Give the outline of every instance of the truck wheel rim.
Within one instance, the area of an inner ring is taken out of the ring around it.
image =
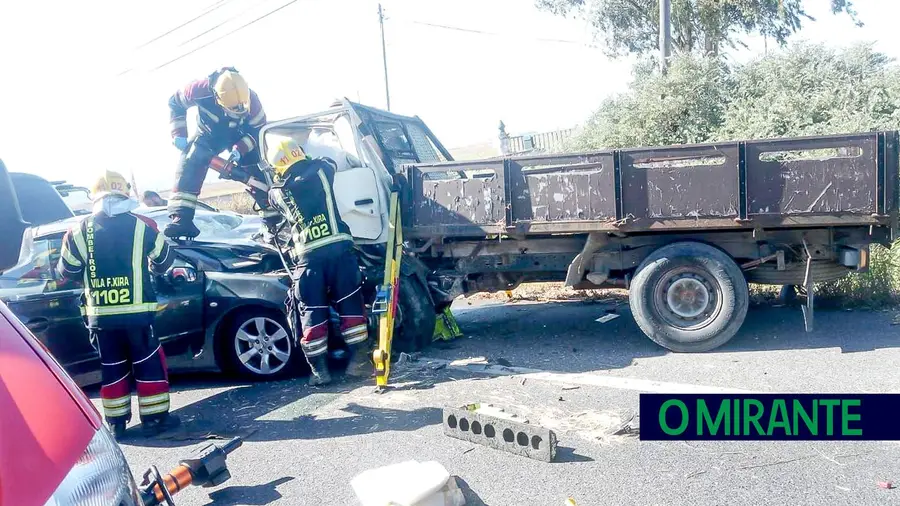
[[[263,375],[271,375],[277,373],[286,366],[290,358],[292,349],[288,332],[275,320],[265,317],[255,317],[244,322],[236,333],[234,340],[234,346],[239,361],[244,368],[256,374]]]
[[[692,277],[683,277],[676,280],[669,285],[666,294],[666,301],[671,311],[681,318],[690,319],[695,318],[702,314],[708,307],[710,302],[710,296],[709,291],[702,282]]]
[[[721,309],[720,292],[718,284],[704,272],[698,269],[688,268],[683,268],[669,272],[662,278],[657,286],[655,297],[655,303],[659,316],[669,325],[684,330],[695,330],[705,327],[714,321]]]

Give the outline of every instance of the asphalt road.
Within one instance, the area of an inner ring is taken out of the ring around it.
[[[173,409],[185,420],[184,427],[155,441],[136,438],[122,445],[136,475],[153,463],[165,470],[208,437],[245,436],[246,443],[228,459],[233,479],[214,489],[191,488],[176,496],[178,505],[359,505],[349,484],[363,470],[412,459],[438,461],[458,478],[471,504],[561,506],[569,495],[581,506],[620,504],[815,504],[900,504],[900,489],[885,490],[877,482],[900,481],[900,443],[886,442],[653,442],[610,433],[636,413],[641,391],[721,391],[739,389],[761,392],[900,392],[900,334],[889,312],[816,312],[816,332],[804,334],[799,308],[753,307],[741,332],[724,348],[705,354],[671,354],[656,346],[639,332],[626,307],[597,303],[514,303],[475,307],[463,302],[455,312],[466,337],[428,350],[424,355],[444,361],[485,356],[494,366],[446,364],[424,359],[399,367],[393,376],[397,389],[378,395],[369,384],[343,382],[323,388],[308,388],[303,378],[273,383],[237,384],[215,377],[174,377]],[[441,427],[441,407],[483,402],[501,405],[556,432],[560,441],[557,462],[545,463],[444,436]],[[622,316],[605,324],[594,321],[610,309]]]

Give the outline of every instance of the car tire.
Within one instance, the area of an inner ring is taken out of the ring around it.
[[[749,288],[740,267],[724,252],[707,244],[691,242],[678,242],[660,248],[649,255],[640,265],[630,287],[629,302],[636,323],[649,338],[661,346],[676,352],[706,352],[725,344],[735,335],[745,319],[749,304]]]
[[[302,354],[293,341],[290,330],[283,315],[265,308],[245,308],[237,311],[222,328],[218,337],[218,342],[223,369],[243,378],[257,380],[268,380],[285,378],[296,373]]]
[[[395,321],[395,327],[392,345],[392,351],[409,353],[419,351],[429,346],[433,338],[436,319],[435,308],[426,290],[416,276],[400,276],[398,317]]]

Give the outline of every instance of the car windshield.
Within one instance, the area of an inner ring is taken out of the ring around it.
[[[19,264],[0,274],[0,298],[5,299],[54,291],[58,289],[58,280],[54,270],[59,259],[62,241],[61,235],[33,240],[24,240]]]
[[[240,216],[218,213],[204,213],[198,211],[194,218],[194,223],[203,235],[208,236],[214,236],[229,232],[235,229],[241,225],[243,220]],[[172,221],[165,213],[161,213],[148,216],[156,222],[161,230]]]

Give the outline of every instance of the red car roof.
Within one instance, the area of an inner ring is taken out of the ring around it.
[[[0,301],[0,505],[43,504],[49,498],[83,453],[102,421],[96,409],[59,365],[4,304]]]

